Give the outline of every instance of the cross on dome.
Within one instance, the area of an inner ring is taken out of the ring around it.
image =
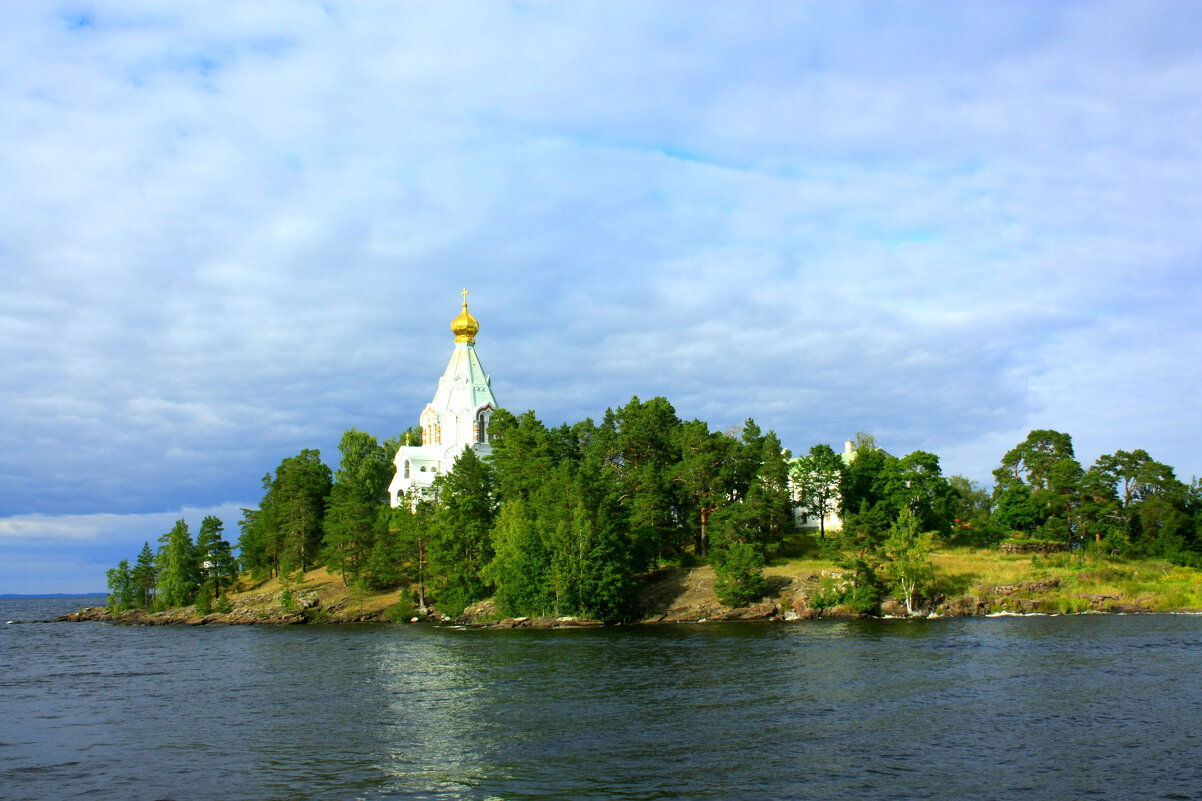
[[[467,297],[468,291],[465,287],[462,291],[463,299],[462,311],[452,322],[451,329],[455,336],[455,341],[474,343],[474,338],[480,329],[477,321],[468,311]]]

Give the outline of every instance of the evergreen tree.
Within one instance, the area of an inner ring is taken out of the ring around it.
[[[200,584],[199,565],[196,556],[196,551],[186,522],[182,519],[177,521],[171,531],[159,538],[160,546],[157,556],[158,582],[157,589],[157,599],[167,607],[180,607],[191,603]]]
[[[742,606],[762,598],[767,591],[767,585],[763,575],[764,557],[760,551],[749,543],[735,542],[715,553],[715,557],[712,561],[715,573],[715,592],[724,604],[734,607]]]
[[[278,538],[272,549],[277,553],[278,570],[283,573],[306,570],[316,562],[319,552],[326,501],[332,486],[332,474],[329,468],[321,462],[319,450],[304,449],[297,456],[284,459],[278,467],[266,501]]]
[[[138,556],[131,575],[137,605],[142,608],[151,608],[155,599],[155,589],[158,577],[154,554],[147,541]]]
[[[195,547],[195,556],[198,569],[198,577],[200,585],[209,585],[211,596],[214,589],[212,585],[216,574],[216,553],[219,548],[218,543],[223,541],[223,522],[215,516],[209,515],[204,518],[198,531]]]
[[[480,572],[492,557],[489,535],[496,509],[492,468],[469,447],[459,456],[450,472],[439,476],[433,484],[438,501],[435,525],[429,548],[430,563],[440,611],[451,617],[458,616],[466,606],[485,596],[485,584]]]
[[[679,453],[674,477],[687,534],[689,528],[696,533],[691,537],[696,555],[704,557],[709,549],[710,517],[729,500],[734,480],[736,441],[722,433],[709,431],[707,424],[698,419],[679,426],[677,438]]]
[[[491,534],[491,544],[495,555],[483,572],[486,580],[495,586],[495,598],[499,610],[507,616],[550,614],[553,610],[553,599],[549,589],[548,575],[549,559],[534,521],[527,512],[527,503],[519,498],[503,505]]]
[[[787,533],[793,529],[793,506],[788,477],[788,453],[784,451],[775,432],[770,431],[760,439],[758,454],[748,454],[757,460],[758,465],[744,501],[752,524],[752,539],[762,554],[773,554],[783,541]]]
[[[242,519],[239,523],[240,535],[238,543],[239,547],[241,568],[257,578],[277,575],[279,570],[280,539],[271,504],[271,487],[274,477],[269,472],[261,480],[264,496],[257,509],[242,509]]]
[[[1039,532],[1041,536],[1071,543],[1085,533],[1085,527],[1077,514],[1083,502],[1082,483],[1086,475],[1074,457],[1071,435],[1053,430],[1032,430],[1024,441],[1003,455],[1002,465],[993,471],[997,482],[994,489],[1001,519],[1013,518],[1022,523],[1030,517],[1023,507],[1023,490],[1015,489],[1024,486],[1030,495],[1030,503],[1038,507],[1040,519]],[[1011,498],[1002,502],[1007,493]]]
[[[367,433],[352,429],[344,433],[340,443],[341,461],[327,504],[324,520],[323,552],[327,567],[341,573],[345,587],[359,578],[372,554],[375,538],[382,535],[389,518],[380,514],[388,502],[388,486],[395,472],[395,466],[389,461],[385,450]]]

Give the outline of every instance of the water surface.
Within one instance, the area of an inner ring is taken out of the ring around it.
[[[1202,795],[1202,618],[1191,616],[1087,616],[1075,617],[690,625],[546,631],[461,630],[423,626],[125,627],[102,624],[15,624],[0,628],[0,797],[15,799],[99,797],[139,799],[618,798],[654,799],[1190,798]],[[39,616],[76,609],[68,598],[43,601],[0,601],[0,619],[32,619],[31,605],[59,606]]]

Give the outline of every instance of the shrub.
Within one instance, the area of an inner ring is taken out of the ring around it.
[[[200,588],[197,595],[195,605],[198,613],[202,615],[208,615],[212,610],[213,599],[212,598],[212,591],[210,586],[206,581]]]
[[[714,564],[715,576],[715,591],[722,603],[728,606],[743,606],[764,596],[767,590],[767,585],[763,575],[764,557],[750,544],[736,542],[715,554]]]
[[[414,613],[414,605],[412,600],[403,592],[399,600],[385,608],[384,613],[385,620],[395,623],[405,622],[411,619]]]

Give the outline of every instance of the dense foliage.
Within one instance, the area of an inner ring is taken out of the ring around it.
[[[182,518],[159,539],[160,546],[156,555],[146,542],[132,569],[127,560],[122,560],[116,568],[108,571],[109,605],[115,609],[176,607],[195,603],[205,611],[238,581],[239,565],[230,543],[224,539],[223,522],[211,515],[204,518],[197,540],[193,542],[187,523]]]
[[[489,431],[492,453],[486,460],[467,449],[425,497],[412,488],[406,505],[388,507],[396,450],[417,435],[412,431],[382,442],[354,428],[342,435],[337,472],[324,465],[317,450],[303,450],[263,478],[264,497],[257,508],[243,510],[238,558],[224,539],[221,520],[207,517],[194,544],[183,519],[161,538],[157,554],[146,544],[132,567],[126,559],[109,572],[110,604],[118,607],[209,606],[237,583],[238,567],[260,578],[290,575],[322,563],[355,592],[411,587],[415,607],[423,613],[432,601],[446,615],[456,616],[473,603],[491,596],[504,616],[572,615],[619,622],[635,616],[641,579],[660,565],[707,562],[714,567],[715,590],[725,604],[753,603],[767,592],[763,569],[788,541],[797,544],[794,509],[820,521],[836,511],[842,526],[819,525],[814,547],[845,567],[849,580],[825,589],[821,601],[873,613],[889,591],[909,612],[920,602],[932,582],[930,555],[936,541],[990,546],[1008,537],[1043,539],[1119,557],[1157,556],[1181,564],[1198,564],[1202,538],[1202,492],[1197,481],[1186,485],[1142,450],[1104,455],[1087,470],[1076,461],[1069,434],[1038,429],[1002,457],[992,491],[959,476],[944,477],[937,455],[921,450],[896,458],[862,433],[848,454],[819,443],[793,461],[773,431],[763,433],[753,420],[726,432],[711,431],[702,420],[682,421],[666,398],[635,399],[601,418],[549,429],[531,413],[494,412]]]

